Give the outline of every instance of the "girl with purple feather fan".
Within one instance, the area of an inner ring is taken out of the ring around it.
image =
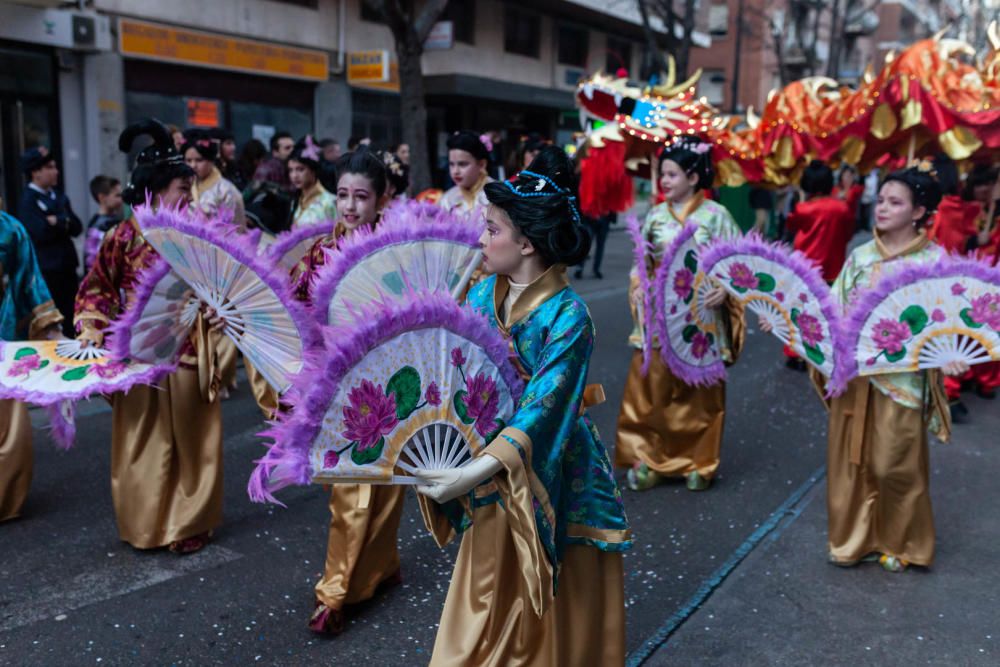
[[[829,561],[840,566],[851,566],[867,560],[878,560],[886,571],[899,572],[911,564],[927,567],[933,563],[935,537],[929,490],[927,429],[946,441],[950,434],[950,414],[939,371],[923,371],[857,377],[849,382],[846,392],[830,401],[828,468]],[[930,241],[922,229],[941,199],[940,189],[931,174],[912,168],[890,174],[881,185],[876,206],[874,239],[853,250],[831,291],[844,304],[849,304],[859,291],[873,286],[879,278],[917,264],[933,263],[944,255],[944,250]],[[969,370],[963,362],[954,362],[941,369],[946,375],[957,376]]]
[[[621,665],[624,661],[624,605],[622,552],[631,546],[631,537],[621,498],[605,449],[584,409],[597,397],[585,384],[593,345],[593,324],[585,304],[569,285],[565,269],[586,257],[591,242],[579,219],[574,168],[562,150],[547,146],[514,182],[486,184],[487,228],[482,237],[484,269],[491,275],[470,290],[467,301],[509,340],[512,360],[526,379],[526,386],[509,424],[498,424],[487,400],[490,391],[470,392],[469,413],[486,422],[485,428],[499,430],[484,451],[463,467],[420,471],[421,506],[428,526],[440,545],[464,531],[430,665]]]
[[[615,460],[616,465],[628,468],[627,478],[629,487],[637,491],[649,490],[667,477],[680,476],[686,479],[688,489],[695,491],[707,489],[718,468],[725,415],[725,383],[719,382],[710,386],[690,385],[674,375],[658,353],[650,354],[648,370],[644,366],[641,329],[651,329],[651,314],[633,305],[643,298],[643,282],[648,284],[666,250],[690,220],[698,224],[695,239],[701,247],[714,240],[736,238],[740,232],[729,212],[719,204],[705,198],[703,191],[713,185],[714,173],[711,158],[711,145],[693,137],[684,137],[664,149],[659,157],[660,185],[667,199],[650,210],[641,231],[649,250],[644,266],[636,266],[631,281],[630,297],[637,328],[628,342],[635,347],[619,415]],[[717,309],[723,360],[733,364],[740,353],[744,336],[742,309],[721,287],[715,287],[704,300],[706,307]],[[641,272],[651,278],[644,281]]]
[[[220,380],[217,350],[221,334],[211,331],[201,316],[181,351],[178,370],[166,378],[160,387],[135,386],[126,394],[111,395],[112,415],[111,487],[120,538],[140,550],[166,546],[176,553],[190,553],[204,547],[222,518],[222,424],[218,393]],[[118,225],[103,241],[96,261],[81,283],[75,305],[75,323],[79,340],[101,347],[107,327],[125,311],[127,297],[133,292],[139,274],[158,259],[158,253],[144,238],[134,216]],[[128,127],[119,138],[119,148],[127,154],[136,138],[148,134],[154,142],[139,153],[130,183],[122,195],[131,207],[151,202],[152,207],[184,207],[190,203],[193,173],[175,147],[167,128],[152,118]]]

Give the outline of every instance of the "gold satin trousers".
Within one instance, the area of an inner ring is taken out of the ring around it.
[[[220,386],[227,389],[233,389],[236,385],[237,364],[239,357],[239,350],[229,337],[222,335],[217,344],[218,365],[220,377]]]
[[[497,502],[475,509],[473,525],[464,533],[442,615],[430,663],[431,667],[612,667],[623,665],[625,656],[625,621],[623,563],[621,553],[604,552],[591,546],[571,545],[566,548],[558,582],[558,590],[553,603],[540,619],[536,616],[526,589],[521,563],[506,512]]]
[[[33,473],[32,431],[27,406],[23,403],[8,399],[0,400],[0,521],[14,518],[18,516],[28,493]]]
[[[929,488],[928,439],[926,426],[921,411],[902,406],[873,386],[866,377],[851,380],[846,393],[832,400],[830,408],[828,458],[828,547],[833,560],[843,563],[853,563],[874,552],[895,556],[916,565],[929,566],[933,563],[935,534]]]
[[[648,374],[642,375],[642,350],[634,351],[627,378],[618,421],[615,460],[616,466],[629,467],[638,462],[644,463],[651,469],[664,476],[683,476],[695,470],[706,479],[713,478],[719,466],[725,416],[725,382],[706,387],[689,385],[673,375],[654,348]]]
[[[160,387],[135,386],[127,394],[119,393],[112,396],[112,439],[111,472],[112,497],[121,539],[139,549],[156,548],[212,530],[221,523],[223,499],[222,420],[218,398],[211,402],[204,401],[200,390],[198,371],[179,369],[161,382]]]
[[[394,485],[335,484],[331,488],[329,507],[331,515],[324,575],[314,589],[318,600],[332,609],[342,609],[345,604],[354,604],[371,598],[379,584],[396,574],[400,568],[397,539],[406,487]]]

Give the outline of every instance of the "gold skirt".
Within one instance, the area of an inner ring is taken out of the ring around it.
[[[218,365],[220,377],[221,387],[228,389],[234,389],[236,385],[237,362],[239,356],[238,349],[229,337],[222,335],[217,345]]]
[[[203,400],[197,371],[180,369],[161,382],[161,387],[135,386],[126,394],[119,393],[112,396],[112,443],[111,466],[112,497],[121,539],[140,549],[156,548],[209,531],[221,524],[223,499],[222,422],[218,397],[210,403]]]
[[[725,382],[706,387],[688,385],[672,374],[661,358],[658,351],[654,349],[648,374],[642,375],[642,351],[635,350],[631,361],[618,421],[615,462],[619,467],[630,467],[638,462],[644,463],[651,469],[665,476],[683,476],[693,471],[708,479],[714,476],[719,465],[725,415]]]
[[[29,490],[33,472],[32,430],[26,404],[12,400],[0,400],[0,521],[18,517]]]
[[[873,552],[895,556],[916,565],[929,566],[933,563],[935,535],[929,488],[928,442],[926,425],[920,411],[900,405],[871,385],[867,378],[859,378],[850,382],[844,394],[832,400],[830,410],[828,460],[828,490],[829,552],[836,561],[846,563],[854,562]]]
[[[406,489],[398,485],[378,485],[334,484],[331,489],[329,504],[331,516],[324,575],[315,588],[316,598],[332,609],[340,609],[346,604],[354,604],[371,598],[379,584],[399,572],[400,562],[397,546],[397,537]]]
[[[464,533],[443,611],[430,665],[434,667],[539,667],[616,666],[625,664],[625,622],[622,554],[601,551],[593,547],[573,545],[566,548],[553,605],[539,618],[535,613],[525,586],[516,547],[506,513],[497,502],[475,509],[473,526]]]
[[[277,415],[279,408],[279,397],[277,392],[267,381],[264,377],[247,358],[244,358],[244,366],[246,371],[247,379],[251,392],[258,406],[266,419],[272,419]]]

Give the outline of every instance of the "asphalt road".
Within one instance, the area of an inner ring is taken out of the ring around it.
[[[372,601],[338,639],[319,638],[307,630],[313,586],[322,569],[327,531],[326,493],[320,487],[289,489],[280,494],[287,508],[251,504],[244,491],[253,460],[263,451],[255,434],[264,425],[244,383],[223,406],[225,441],[225,522],[208,549],[184,558],[163,552],[139,552],[118,541],[110,499],[109,470],[110,410],[98,400],[81,407],[76,449],[59,453],[50,445],[37,410],[35,479],[23,518],[0,526],[0,665],[315,665],[319,664],[422,665],[428,661],[456,549],[439,550],[423,528],[415,500],[408,500],[400,534],[404,585]],[[692,494],[679,482],[624,496],[636,543],[625,559],[628,614],[627,642],[632,663],[665,664],[857,664],[868,633],[884,637],[884,629],[853,616],[849,602],[871,595],[893,595],[882,572],[870,569],[845,572],[826,566],[822,473],[825,456],[826,415],[804,374],[786,370],[777,340],[752,331],[745,354],[729,374],[726,429],[720,473],[710,492]],[[608,447],[613,447],[617,412],[630,356],[625,342],[631,324],[625,298],[629,252],[627,235],[617,230],[610,235],[603,280],[588,278],[575,283],[591,309],[598,335],[589,381],[603,383],[609,400],[591,411]],[[830,608],[815,632],[781,602],[785,594],[777,578],[798,581],[801,606],[823,604]],[[895,642],[870,640],[869,664],[910,664]],[[986,555],[996,543],[1000,527],[994,519],[993,530],[964,536],[984,559],[983,574],[996,582]],[[959,428],[956,440],[996,441],[996,421]],[[891,580],[911,588],[925,580],[950,576],[935,569],[930,573],[908,573]],[[950,664],[996,664],[996,650],[992,662],[976,662],[990,653],[947,653],[969,659]],[[832,638],[853,647],[849,663],[838,660]],[[797,627],[794,649],[783,650],[787,622]],[[981,403],[975,409],[996,415],[996,404]],[[990,473],[984,468],[974,480],[985,487]],[[996,623],[996,595],[986,621]],[[810,581],[817,576],[825,583],[812,592]],[[840,600],[841,582],[853,589]],[[706,622],[707,613],[719,613],[719,621]],[[994,471],[1000,463],[994,455],[987,460]],[[965,589],[945,586],[950,595]],[[975,492],[987,498],[989,487]]]

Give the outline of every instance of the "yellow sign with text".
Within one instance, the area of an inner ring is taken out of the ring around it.
[[[298,48],[192,30],[130,19],[120,19],[119,24],[119,51],[125,56],[286,78],[320,81],[328,80],[329,65],[328,54],[323,51]]]
[[[352,52],[348,54],[347,63],[347,78],[349,84],[375,84],[388,82],[390,75],[390,58],[387,50],[373,50],[371,51]]]

